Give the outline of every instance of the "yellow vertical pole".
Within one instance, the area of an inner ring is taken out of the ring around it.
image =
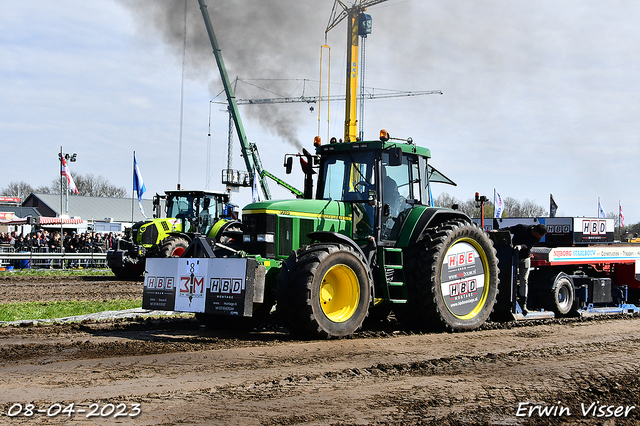
[[[345,123],[345,142],[356,141],[358,132],[357,125],[357,100],[358,78],[358,21],[359,11],[357,7],[350,10],[348,20],[348,26],[347,65],[347,85],[346,100]]]

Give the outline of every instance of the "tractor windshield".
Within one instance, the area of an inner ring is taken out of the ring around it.
[[[183,223],[183,228],[185,232],[194,232],[205,233],[208,228],[215,222],[217,209],[220,209],[217,201],[212,195],[192,194],[187,193],[183,194],[169,196],[167,202],[167,217],[180,219]]]
[[[374,159],[374,153],[365,151],[354,153],[342,153],[326,158],[323,165],[323,181],[318,185],[322,200],[337,200],[359,202],[368,201],[368,190],[375,188]]]
[[[167,217],[171,218],[188,217],[194,215],[193,196],[185,194],[185,195],[176,196],[170,197],[167,201]]]

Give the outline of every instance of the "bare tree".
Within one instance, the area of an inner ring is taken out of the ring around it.
[[[452,196],[445,192],[440,194],[432,201],[434,201],[434,205],[440,207],[452,208],[452,206],[456,204],[461,205],[462,201]]]
[[[503,213],[503,217],[540,217],[548,214],[545,208],[528,199],[526,199],[522,202],[511,197],[504,198],[505,209]],[[480,218],[481,214],[481,210],[478,206],[474,198],[463,201],[451,196],[447,193],[441,193],[434,201],[435,206],[451,208],[454,204],[458,205],[458,210],[473,218]],[[484,214],[485,218],[489,218],[493,217],[495,207],[492,202],[486,202]]]
[[[503,214],[504,217],[538,217],[545,216],[548,214],[547,210],[543,207],[528,199],[526,199],[522,202],[511,197],[505,197],[504,202],[505,208]]]
[[[47,186],[40,186],[36,188],[35,187],[34,193],[43,194],[50,194],[51,192],[51,188]]]
[[[32,186],[25,182],[22,181],[18,182],[10,182],[7,187],[0,190],[0,195],[13,197],[17,197],[23,200],[30,194],[34,192]]]
[[[99,197],[104,197],[123,198],[127,197],[127,190],[121,187],[117,187],[109,183],[109,182],[105,177],[101,176],[96,177],[92,174],[83,175],[72,172],[72,177],[78,190],[77,195]],[[54,179],[49,187],[50,191],[47,193],[56,194],[60,194],[61,188],[60,183],[60,179]],[[63,179],[62,191],[66,191],[67,182]]]
[[[452,208],[455,204],[458,210],[464,213],[470,217],[480,217],[480,209],[476,207],[476,203],[474,199],[470,199],[463,201],[452,196],[445,192],[437,196],[434,200],[434,206],[449,208]],[[488,213],[485,208],[485,218]],[[491,210],[491,215],[493,214],[493,210]],[[485,207],[489,207],[487,204]]]

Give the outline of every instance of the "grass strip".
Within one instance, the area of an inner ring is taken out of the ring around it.
[[[52,319],[115,310],[120,310],[138,308],[142,306],[142,300],[136,300],[87,301],[66,301],[44,302],[27,302],[0,304],[0,321],[11,321],[41,319]]]
[[[89,275],[94,276],[114,276],[113,272],[109,269],[100,268],[98,269],[30,269],[6,271],[0,271],[0,277],[45,277],[52,276],[50,277],[59,276],[85,276]]]

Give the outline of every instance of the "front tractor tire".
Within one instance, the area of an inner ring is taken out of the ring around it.
[[[408,260],[406,269],[408,292],[408,302],[404,305],[398,305],[396,316],[406,327],[419,331],[464,331],[477,329],[488,319],[493,309],[498,292],[498,261],[493,244],[484,231],[472,223],[452,221],[427,230],[415,247],[407,249]]]
[[[186,251],[189,246],[189,242],[185,238],[179,237],[170,237],[164,240],[159,250],[159,257],[179,257]]]
[[[371,297],[371,288],[372,278],[364,258],[349,246],[341,244],[328,244],[320,243],[307,246],[295,251],[284,264],[277,278],[277,312],[284,324],[295,336],[305,338],[326,338],[347,336],[359,329],[367,315]]]

